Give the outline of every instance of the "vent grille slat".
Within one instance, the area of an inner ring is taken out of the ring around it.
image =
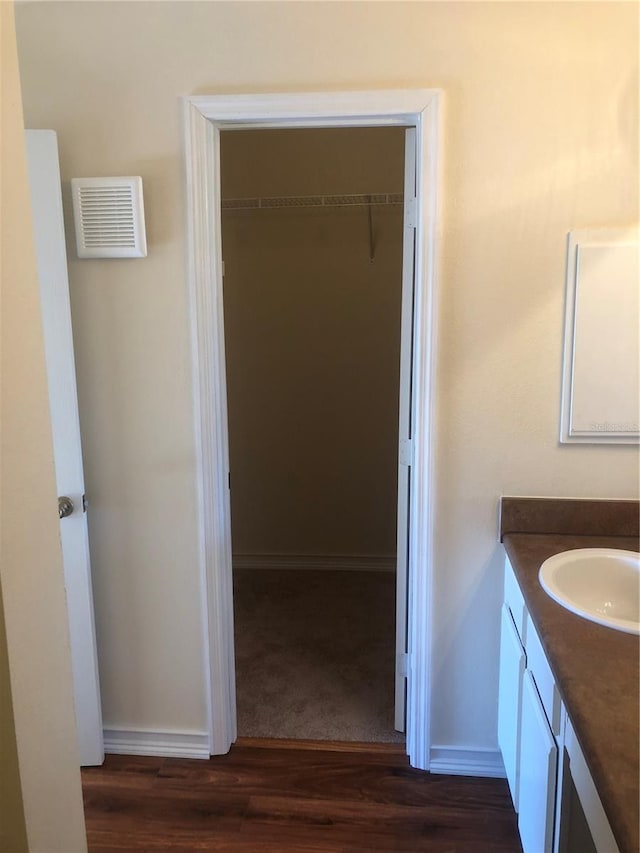
[[[131,202],[130,198],[125,197],[121,200],[102,200],[98,201],[81,198],[81,203],[82,207],[87,209],[114,208],[114,209],[121,208],[125,208],[130,206]]]
[[[140,177],[120,178],[89,178],[71,179],[78,257],[86,258],[146,257],[146,238],[144,230],[144,214],[142,194],[142,181]]]
[[[110,224],[129,223],[133,226],[134,220],[130,215],[110,214],[102,216],[88,217],[84,219],[87,224],[94,224],[95,226],[99,226],[103,223],[106,225]]]
[[[83,231],[87,233],[92,231],[96,232],[113,230],[126,231],[134,231],[133,222],[120,222],[115,221],[111,222],[100,222],[95,225],[87,224],[83,224]]]
[[[122,239],[114,240],[107,240],[101,239],[99,240],[87,240],[85,243],[86,246],[91,248],[108,247],[116,248],[119,247],[125,247],[132,248],[136,245],[134,240],[127,241]]]
[[[118,218],[113,218],[107,219],[102,218],[94,220],[96,222],[86,221],[83,225],[83,230],[98,230],[102,228],[106,230],[110,228],[129,229],[133,229],[134,223],[132,219]]]
[[[135,235],[131,232],[119,232],[101,233],[85,233],[85,242],[92,241],[94,245],[99,245],[101,242],[112,241],[116,243],[119,241],[129,241],[135,244]]]
[[[125,207],[119,208],[108,208],[104,209],[102,208],[86,209],[86,207],[82,206],[82,213],[86,216],[97,218],[105,216],[116,217],[123,217],[133,219],[134,217],[131,211]]]

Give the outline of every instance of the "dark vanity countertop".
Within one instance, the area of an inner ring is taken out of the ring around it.
[[[566,535],[559,533],[527,533],[503,531],[503,543],[520,585],[527,607],[549,660],[550,665],[621,853],[638,853],[640,846],[639,792],[640,642],[638,637],[602,626],[571,613],[546,594],[538,580],[539,567],[548,557],[565,550],[599,547],[638,550],[638,536]]]

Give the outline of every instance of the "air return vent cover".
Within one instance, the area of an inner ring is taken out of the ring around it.
[[[145,257],[147,253],[141,177],[110,177],[106,178],[73,178],[71,183],[78,257],[83,258],[124,258]]]

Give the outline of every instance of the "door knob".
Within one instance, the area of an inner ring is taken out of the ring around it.
[[[58,498],[58,502],[59,518],[61,519],[71,515],[74,510],[74,505],[71,499],[67,496],[63,496]]]

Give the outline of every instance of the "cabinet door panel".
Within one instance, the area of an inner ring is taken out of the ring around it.
[[[571,779],[596,850],[600,853],[618,853],[619,849],[598,793],[585,760],[584,755],[576,737],[573,727],[568,718],[566,729],[566,749],[568,754]],[[575,849],[569,846],[569,850]]]
[[[518,746],[520,731],[520,713],[522,682],[525,664],[525,656],[508,607],[504,604],[502,610],[499,687],[498,730],[498,742],[501,750],[508,782],[515,809],[518,810]]]
[[[530,672],[526,671],[523,678],[520,747],[519,811],[518,824],[524,853],[551,853],[553,842],[556,774],[557,766],[557,747]]]

